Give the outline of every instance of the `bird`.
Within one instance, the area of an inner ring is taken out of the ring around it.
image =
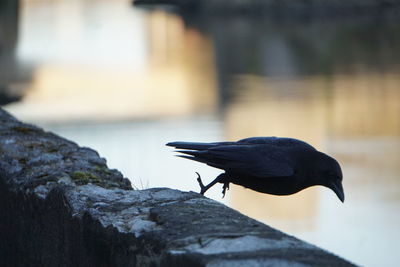
[[[263,193],[274,195],[290,195],[312,186],[324,186],[332,190],[342,203],[345,198],[342,182],[343,177],[340,165],[334,158],[316,149],[306,142],[294,138],[273,136],[271,137],[250,137],[236,141],[214,142],[207,143],[203,142],[185,142],[179,141],[166,143],[166,146],[174,147],[179,154],[177,156],[206,164],[224,171],[207,185],[203,184],[201,177],[197,172],[197,180],[200,186],[200,194],[204,195],[208,189],[218,183],[223,183],[223,198],[231,183]]]

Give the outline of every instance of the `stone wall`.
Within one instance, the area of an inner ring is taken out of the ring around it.
[[[349,262],[315,246],[304,242],[245,216],[219,203],[196,193],[164,188],[153,188],[145,190],[132,190],[130,183],[120,172],[108,168],[105,160],[92,149],[80,147],[72,142],[34,126],[22,123],[0,108],[0,266],[283,266],[355,266]]]

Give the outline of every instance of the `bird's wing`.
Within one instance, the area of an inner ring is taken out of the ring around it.
[[[197,161],[202,162],[214,167],[228,171],[232,171],[249,175],[260,177],[281,177],[293,175],[294,171],[287,156],[274,146],[264,145],[240,145],[229,145],[212,147],[206,150],[197,151],[189,150],[181,150],[177,151],[191,156],[180,156],[182,157]]]
[[[286,147],[303,149],[312,150],[316,150],[314,147],[307,143],[303,141],[294,138],[280,137],[252,137],[248,138],[242,139],[237,142],[239,144],[266,144],[281,147]]]

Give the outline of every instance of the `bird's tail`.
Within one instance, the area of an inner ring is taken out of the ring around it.
[[[215,142],[211,143],[193,142],[184,142],[178,141],[176,142],[171,142],[166,144],[166,146],[169,146],[174,147],[177,149],[200,150],[198,151],[205,150],[206,150],[213,147],[226,144],[230,144],[234,142]]]

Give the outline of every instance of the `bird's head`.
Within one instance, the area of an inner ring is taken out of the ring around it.
[[[345,198],[344,192],[342,184],[343,177],[341,168],[338,162],[333,158],[321,152],[318,152],[319,154],[316,161],[314,163],[317,169],[318,183],[329,188],[334,191],[338,198],[343,202]]]

